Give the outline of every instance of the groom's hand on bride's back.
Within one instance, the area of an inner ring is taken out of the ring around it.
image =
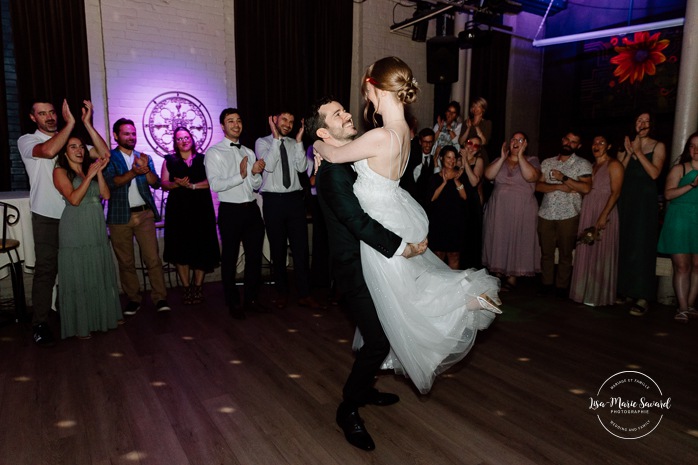
[[[426,237],[423,241],[417,244],[412,243],[408,243],[403,252],[402,256],[406,258],[410,258],[424,253],[426,251],[428,243],[428,239]]]

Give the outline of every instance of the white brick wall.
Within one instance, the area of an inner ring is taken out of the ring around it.
[[[143,112],[151,99],[166,91],[182,91],[194,95],[207,107],[213,121],[213,142],[222,137],[216,118],[224,107],[236,105],[233,1],[227,0],[85,0],[92,93],[97,109],[95,124],[111,140],[111,124],[122,116],[136,121],[139,132],[138,149],[153,154],[142,132]],[[433,85],[426,82],[426,44],[411,40],[412,27],[393,33],[389,32],[390,25],[412,16],[413,8],[397,7],[394,0],[372,0],[354,4],[354,41],[352,57],[352,87],[351,102],[347,102],[358,124],[363,118],[363,99],[359,91],[361,78],[366,67],[375,60],[392,55],[398,56],[409,64],[421,88],[420,99],[410,108],[419,121],[419,128],[433,125]],[[507,125],[507,131],[523,129],[536,141],[540,99],[540,80],[541,52],[531,47],[528,41],[514,40],[512,44]],[[520,35],[532,36],[541,18],[523,14],[513,17],[507,17]],[[430,21],[429,37],[434,36],[434,21]],[[102,108],[108,108],[108,115],[103,114]],[[519,70],[514,77],[511,70]]]
[[[104,131],[105,139],[111,139],[111,126],[118,118],[125,117],[136,122],[139,137],[137,149],[150,154],[155,153],[147,142],[142,125],[144,113],[149,102],[158,95],[170,91],[186,92],[200,100],[210,113],[213,124],[212,143],[222,138],[217,116],[222,109],[236,104],[234,85],[234,44],[232,24],[233,2],[218,0],[155,0],[149,1],[127,0],[85,0],[86,10],[92,99],[99,103],[94,125]],[[154,157],[158,169],[161,159]],[[108,108],[108,115],[104,115],[102,108]]]
[[[388,56],[397,56],[409,65],[420,86],[421,91],[417,102],[411,105],[413,114],[418,118],[420,128],[433,126],[432,113],[434,92],[432,84],[426,82],[426,43],[411,41],[412,27],[394,33],[390,32],[390,26],[393,22],[393,12],[395,12],[395,23],[413,16],[414,8],[398,8],[394,10],[395,2],[391,0],[372,0],[361,3],[354,3],[354,46],[352,60],[352,68],[353,82],[350,108],[357,124],[363,121],[364,100],[360,93],[360,82],[366,67],[376,60]],[[427,37],[434,36],[433,29]]]

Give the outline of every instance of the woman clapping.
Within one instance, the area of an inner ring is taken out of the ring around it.
[[[183,286],[184,304],[197,304],[202,302],[203,298],[202,286],[206,272],[212,271],[220,263],[220,251],[218,241],[214,208],[204,165],[204,155],[197,152],[195,141],[190,131],[183,127],[178,127],[174,132],[174,154],[166,156],[161,172],[162,188],[170,192],[167,201],[165,213],[165,241],[163,257],[165,261],[176,264],[178,275]],[[190,276],[192,268],[194,272],[193,283]]]
[[[439,155],[442,168],[440,172],[433,175],[430,181],[430,203],[428,211],[430,247],[439,258],[446,259],[447,263],[451,269],[459,269],[460,252],[465,234],[465,204],[467,197],[464,183],[469,182],[466,178],[462,167],[457,166],[456,159],[457,155],[455,147],[449,145],[442,148]]]
[[[83,339],[88,339],[93,331],[105,331],[116,328],[122,317],[114,263],[108,239],[103,209],[100,198],[108,199],[111,194],[101,172],[109,162],[108,153],[94,161],[87,155],[86,146],[79,137],[70,137],[66,146],[59,154],[53,175],[54,185],[67,202],[59,226],[58,279],[58,298],[61,321],[61,335],[63,339],[74,336]]]

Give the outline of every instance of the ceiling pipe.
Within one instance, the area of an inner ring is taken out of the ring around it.
[[[537,40],[533,40],[532,45],[535,47],[542,47],[547,46],[593,39],[618,35],[622,35],[640,31],[650,31],[675,27],[683,26],[685,22],[684,17],[675,19],[615,28],[601,30],[543,39]]]

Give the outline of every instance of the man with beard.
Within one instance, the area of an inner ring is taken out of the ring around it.
[[[321,161],[316,177],[316,183],[320,205],[324,213],[330,243],[331,271],[341,296],[340,303],[357,325],[363,338],[363,345],[357,353],[353,367],[343,389],[343,401],[337,410],[336,419],[349,443],[363,450],[374,450],[375,445],[358,412],[359,407],[367,405],[388,406],[400,401],[396,394],[378,392],[373,386],[376,375],[390,350],[390,344],[383,330],[362,272],[359,241],[363,241],[387,257],[399,255],[409,258],[424,252],[427,245],[426,240],[419,244],[409,244],[374,220],[363,211],[353,191],[353,186],[356,176],[351,164],[337,164]],[[342,146],[357,136],[351,115],[337,102],[328,97],[321,100],[313,107],[312,113],[307,119],[307,126],[313,139],[320,139],[331,145]]]
[[[76,121],[70,110],[67,101],[63,100],[62,115],[67,125],[58,131],[55,107],[44,100],[36,100],[31,107],[30,118],[38,127],[34,133],[22,135],[17,142],[18,147],[29,178],[30,186],[30,199],[36,260],[34,272],[32,291],[33,319],[33,338],[37,345],[47,347],[53,346],[55,341],[47,321],[52,304],[52,295],[58,269],[58,240],[59,222],[65,206],[65,201],[53,185],[53,171],[56,165],[55,158],[66,144],[75,126]],[[82,121],[91,139],[98,145],[88,148],[92,159],[108,153],[108,148],[102,137],[96,131],[92,125],[92,103],[85,99],[82,111]]]
[[[283,111],[269,117],[270,135],[256,140],[255,146],[256,158],[265,161],[261,191],[263,199],[263,216],[269,241],[277,292],[276,306],[280,309],[286,307],[288,299],[288,282],[286,270],[287,244],[289,244],[293,255],[293,264],[299,305],[316,309],[321,307],[310,294],[308,234],[304,196],[304,191],[299,178],[299,173],[305,173],[308,165],[302,141],[304,131],[303,122],[295,138],[288,137],[294,126],[295,116],[287,111]]]
[[[573,253],[575,247],[583,193],[587,194],[592,189],[592,166],[588,161],[576,155],[581,146],[581,138],[577,132],[572,131],[562,138],[562,145],[558,155],[543,161],[541,165],[541,175],[536,185],[536,191],[544,193],[538,220],[538,232],[541,249],[541,294],[550,294],[553,290],[558,298],[567,298],[571,277]],[[558,269],[555,275],[555,251],[556,247],[558,251]]]
[[[122,290],[129,300],[122,313],[127,316],[135,315],[141,305],[140,285],[136,270],[133,237],[137,240],[143,260],[146,266],[150,283],[152,287],[151,297],[158,312],[171,310],[166,301],[167,296],[161,259],[159,253],[156,235],[155,222],[160,220],[160,215],[156,207],[150,188],[160,188],[160,181],[150,157],[135,150],[137,139],[136,129],[133,121],[122,118],[113,123],[113,135],[118,146],[111,151],[110,162],[104,170],[104,177],[111,191],[111,197],[108,204],[107,223],[109,227],[112,246],[117,259]]]

